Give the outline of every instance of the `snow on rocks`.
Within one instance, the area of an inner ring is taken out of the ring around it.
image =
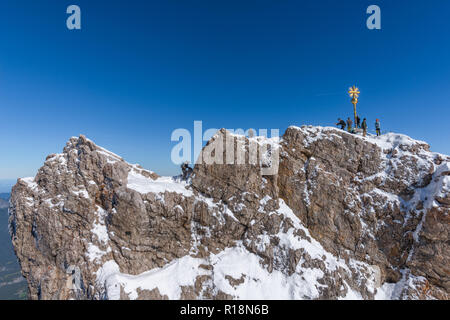
[[[389,134],[378,137],[353,135],[335,128],[305,126],[289,128],[282,139],[233,135],[247,148],[252,144],[269,146],[256,163],[238,165],[197,164],[189,181],[160,176],[137,165],[133,165],[82,136],[70,139],[62,154],[49,156],[35,178],[20,179],[14,190],[11,201],[10,228],[18,257],[26,270],[31,297],[38,298],[155,299],[384,299],[446,297],[445,276],[439,276],[446,267],[445,247],[450,184],[450,169],[448,157],[430,152],[426,144],[401,135]],[[72,291],[58,290],[69,280],[44,270],[65,268],[63,274],[73,266],[80,269],[83,286],[75,296]],[[260,167],[273,166],[271,157],[275,151],[280,153],[277,174],[265,174]],[[39,282],[44,273],[46,282]]]
[[[192,191],[187,189],[188,184],[183,181],[178,181],[173,177],[158,177],[157,179],[153,179],[145,176],[133,169],[128,173],[128,182],[127,187],[140,193],[158,193],[173,192],[181,194],[187,197],[194,195]]]
[[[291,209],[281,202],[280,209],[275,214],[279,214],[291,220],[295,225],[287,233],[281,232],[276,236],[280,239],[279,247],[288,249],[302,249],[313,259],[317,259],[326,263],[326,267],[323,271],[318,267],[304,267],[300,262],[294,273],[290,275],[280,270],[269,271],[264,265],[263,259],[258,255],[247,250],[240,240],[233,247],[227,248],[216,254],[211,253],[207,258],[198,258],[188,255],[169,263],[163,267],[150,270],[138,275],[132,275],[121,273],[114,261],[107,261],[97,272],[99,282],[104,282],[109,299],[119,299],[117,287],[121,287],[131,300],[138,298],[138,289],[150,291],[157,289],[158,293],[170,299],[181,299],[182,287],[193,287],[197,279],[202,276],[212,276],[212,285],[214,290],[222,292],[236,299],[312,299],[320,297],[320,289],[325,286],[321,280],[325,275],[324,271],[329,272],[340,268],[352,275],[344,260],[340,260],[329,253],[316,241],[310,238],[307,229],[303,227]],[[347,293],[340,298],[344,299],[361,298],[361,295],[354,291],[349,285],[345,283]],[[304,231],[310,240],[300,239],[292,234],[296,227]],[[369,265],[360,263],[364,269],[371,269]],[[203,269],[202,265],[211,266]],[[371,291],[375,289],[372,282]]]
[[[112,250],[109,244],[109,236],[108,231],[105,220],[107,215],[107,213],[104,209],[99,206],[96,206],[96,214],[94,222],[91,230],[92,236],[92,240],[88,244],[87,250],[86,254],[90,261],[93,262],[99,263],[103,260],[101,258],[107,254],[112,251]]]

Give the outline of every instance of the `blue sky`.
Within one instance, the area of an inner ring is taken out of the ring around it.
[[[193,130],[193,120],[203,120],[203,128],[279,128],[281,133],[290,125],[334,125],[337,118],[351,116],[352,108],[346,90],[355,83],[361,90],[359,113],[368,118],[371,128],[376,117],[381,119],[383,130],[403,133],[430,143],[433,151],[450,154],[450,80],[449,1],[375,1],[355,0],[337,1],[229,0],[101,1],[95,0],[47,1],[2,0],[0,4],[0,180],[34,175],[48,154],[60,152],[71,136],[84,134],[100,145],[124,157],[127,161],[140,164],[161,174],[177,174],[178,168],[170,162],[170,152],[175,143],[170,141],[171,132],[178,127]],[[66,27],[66,7],[72,4],[80,5],[82,13],[82,31],[69,31]],[[371,4],[380,5],[382,14],[382,30],[367,30],[365,9]]]

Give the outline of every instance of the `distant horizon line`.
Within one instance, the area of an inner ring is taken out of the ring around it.
[[[0,194],[3,193],[11,193],[12,186],[13,187],[16,183],[18,178],[14,179],[0,179]]]

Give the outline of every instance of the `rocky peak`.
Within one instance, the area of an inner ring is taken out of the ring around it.
[[[71,138],[61,154],[50,155],[34,178],[19,179],[12,192],[10,212],[10,230],[14,246],[29,287],[30,297],[37,299],[265,299],[336,299],[353,298],[424,299],[429,298],[448,299],[450,287],[449,261],[450,157],[430,152],[427,144],[402,135],[394,134],[365,138],[332,128],[306,126],[288,128],[281,139],[239,136],[221,129],[202,150],[202,159],[222,159],[221,163],[204,161],[196,164],[189,180],[160,176],[139,166],[127,163],[120,157],[96,145],[84,136]]]

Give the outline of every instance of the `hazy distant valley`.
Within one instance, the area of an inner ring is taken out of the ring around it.
[[[21,276],[20,268],[13,250],[8,230],[8,216],[9,194],[1,193],[0,196],[0,300],[19,299],[26,299],[27,295],[26,280]]]

